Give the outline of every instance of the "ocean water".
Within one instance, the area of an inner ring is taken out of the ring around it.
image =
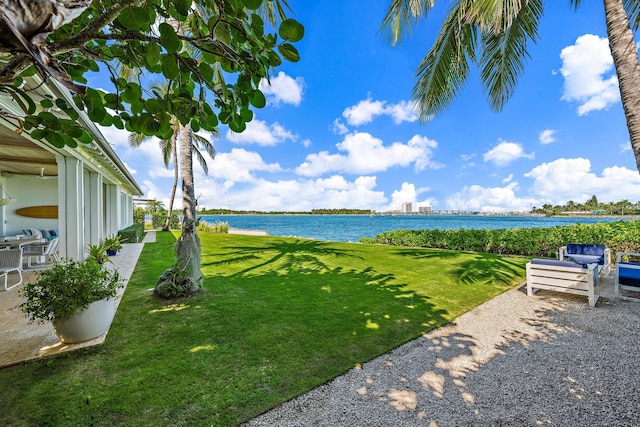
[[[465,215],[402,215],[396,216],[376,215],[372,216],[362,215],[202,215],[201,219],[211,223],[226,222],[232,228],[259,230],[267,230],[271,236],[292,236],[332,241],[357,242],[363,237],[371,238],[380,233],[398,229],[481,229],[549,227],[579,223],[611,222],[618,219],[597,217],[579,218],[524,216],[487,216]]]

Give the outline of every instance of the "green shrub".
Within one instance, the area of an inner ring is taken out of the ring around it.
[[[228,223],[220,221],[220,222],[211,223],[203,220],[199,220],[196,229],[200,232],[222,233],[224,234],[228,233],[229,227]]]
[[[136,223],[122,230],[117,233],[120,237],[122,242],[133,243],[137,243],[142,241],[145,235],[144,230],[144,224]]]
[[[163,228],[165,224],[167,215],[167,210],[162,210],[164,211],[159,211],[152,214],[152,228],[156,229],[159,228]],[[180,229],[181,227],[180,219],[178,214],[174,210],[171,215],[170,224],[170,229]]]
[[[429,230],[396,230],[378,234],[372,239],[362,239],[360,242],[401,246],[411,246],[512,255],[554,258],[559,248],[570,243],[585,243],[602,244],[611,249],[613,260],[618,251],[640,252],[640,221],[617,221],[609,223],[579,224],[546,228],[485,229]]]
[[[144,224],[145,220],[145,216],[146,214],[144,209],[140,207],[136,207],[133,212],[133,216],[134,224]]]

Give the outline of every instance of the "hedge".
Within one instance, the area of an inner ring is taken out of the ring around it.
[[[371,239],[365,238],[359,240],[363,243],[436,248],[452,250],[553,258],[560,247],[570,243],[582,243],[603,244],[612,250],[612,258],[620,251],[640,252],[640,221],[617,221],[608,223],[582,224],[544,228],[480,229],[434,230],[397,230],[381,233]]]
[[[118,232],[118,235],[121,236],[124,243],[138,243],[142,241],[145,235],[144,230],[144,224],[134,224]]]

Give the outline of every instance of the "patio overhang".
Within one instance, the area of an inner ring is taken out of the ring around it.
[[[0,188],[18,201],[7,206],[0,206],[0,234],[14,234],[34,224],[35,228],[59,228],[61,238],[60,255],[82,258],[87,244],[97,243],[105,236],[116,232],[132,223],[132,198],[143,194],[141,189],[98,128],[82,110],[78,110],[78,121],[93,137],[92,143],[69,147],[57,148],[43,141],[35,140],[25,131],[19,128],[20,120],[25,115],[11,97],[0,93],[0,108],[4,114],[0,116]],[[29,92],[36,103],[43,97],[66,99],[68,104],[73,105],[71,92],[52,79],[44,82],[37,76],[28,78],[27,85],[36,89]],[[57,219],[24,219],[18,209],[25,208],[49,207],[58,211]]]

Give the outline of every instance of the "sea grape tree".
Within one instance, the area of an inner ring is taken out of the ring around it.
[[[26,3],[16,0],[0,0],[0,94],[10,95],[25,113],[20,116],[0,113],[35,138],[59,147],[90,141],[90,135],[76,123],[77,111],[63,99],[40,98],[33,95],[33,87],[24,81],[38,73],[45,79],[54,78],[71,90],[76,108],[84,109],[93,121],[104,126],[113,126],[135,133],[166,139],[171,138],[173,117],[197,130],[214,131],[221,122],[236,132],[242,132],[253,117],[252,108],[262,108],[266,102],[258,83],[268,76],[269,69],[280,65],[282,61],[299,61],[299,54],[293,44],[303,38],[304,28],[296,21],[285,16],[288,8],[285,0],[125,0],[34,0]],[[71,11],[75,5],[78,9],[67,14],[72,20],[50,19],[54,24],[40,22],[46,12],[55,18],[58,11]],[[123,65],[138,72],[137,79],[120,78],[117,69]],[[109,76],[99,88],[87,85],[89,78],[97,73]],[[171,89],[163,93],[152,88],[154,79],[168,81]],[[265,11],[270,11],[274,23],[264,23]],[[52,2],[58,8],[51,10],[44,7]],[[180,32],[171,25],[171,21],[179,23]]]

